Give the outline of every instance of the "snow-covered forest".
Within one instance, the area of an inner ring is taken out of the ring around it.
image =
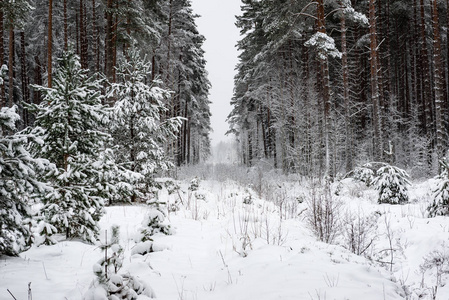
[[[447,148],[448,114],[448,46],[447,31],[449,19],[446,1],[428,0],[393,1],[389,0],[346,1],[332,0],[304,1],[242,0],[242,13],[236,20],[243,36],[237,45],[241,51],[233,101],[233,110],[229,117],[232,132],[239,135],[243,164],[250,166],[259,159],[268,159],[276,168],[308,176],[334,176],[348,172],[358,165],[370,161],[385,161],[409,170],[414,177],[435,175],[438,170],[438,160],[444,156]]]
[[[448,40],[449,2],[433,0],[414,0],[410,3],[390,0],[342,1],[241,0],[241,14],[236,17],[236,25],[241,31],[239,62],[236,71],[232,110],[227,121],[234,140],[211,145],[210,83],[203,48],[205,37],[199,32],[190,0],[0,0],[0,299],[130,300],[163,299],[175,300],[330,299],[449,299],[449,160],[448,143],[449,45]]]

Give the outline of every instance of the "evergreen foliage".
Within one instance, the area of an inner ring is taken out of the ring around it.
[[[161,211],[156,209],[152,209],[147,215],[142,223],[143,226],[141,230],[141,236],[142,234],[141,240],[142,242],[149,241],[153,241],[153,236],[159,233],[167,235],[171,235],[172,231],[171,227],[167,222],[164,215]]]
[[[21,251],[31,244],[29,244],[31,232],[25,221],[31,217],[31,213],[29,205],[31,197],[35,194],[43,194],[49,191],[48,186],[39,179],[39,172],[45,169],[49,162],[39,158],[34,158],[27,149],[27,145],[29,141],[40,142],[35,136],[22,132],[14,133],[16,123],[20,118],[17,112],[17,106],[12,107],[2,107],[0,111],[0,255],[16,255]]]
[[[96,277],[92,283],[90,288],[84,296],[84,300],[135,300],[141,295],[151,298],[155,297],[154,293],[150,286],[128,273],[121,274],[119,272],[122,268],[124,256],[124,250],[119,241],[119,227],[114,225],[111,229],[111,237],[108,243],[103,244],[101,248],[106,254],[93,266],[93,270]]]
[[[181,122],[180,117],[168,118],[163,117],[169,111],[164,101],[169,95],[169,91],[159,87],[161,81],[151,80],[151,64],[145,58],[141,58],[138,51],[130,50],[128,60],[122,60],[117,70],[121,82],[112,84],[109,94],[116,98],[111,119],[110,128],[114,139],[113,143],[118,147],[116,162],[125,166],[131,171],[141,175],[135,178],[134,183],[136,188],[134,196],[142,197],[144,192],[153,184],[153,177],[156,172],[167,170],[174,165],[163,149],[168,138],[175,138],[175,134],[179,129]]]
[[[96,239],[99,229],[97,223],[102,214],[105,201],[111,196],[109,190],[105,188],[105,180],[108,180],[106,171],[111,169],[108,161],[110,157],[106,149],[106,145],[110,140],[110,136],[102,129],[106,121],[108,109],[102,103],[101,87],[103,81],[87,76],[87,70],[82,69],[78,57],[72,52],[66,52],[59,61],[58,69],[54,77],[53,88],[35,87],[45,95],[41,104],[31,107],[36,113],[36,127],[31,131],[42,139],[42,143],[34,145],[34,151],[54,164],[56,168],[44,176],[50,182],[54,190],[42,199],[44,206],[42,210],[46,222],[52,225],[60,233],[65,233],[67,239],[76,237],[93,243]],[[42,225],[42,229],[50,227]],[[50,234],[47,229],[45,235]]]
[[[385,164],[376,171],[376,174],[372,182],[372,184],[379,194],[378,203],[381,204],[385,203],[388,204],[403,204],[409,202],[408,191],[408,187],[410,184],[409,180],[409,176],[406,171],[394,166]]]
[[[440,161],[440,170],[441,170],[440,174],[436,177],[437,181],[437,185],[433,192],[433,201],[427,209],[430,217],[434,217],[439,215],[443,215],[445,216],[449,215],[449,161],[447,156]]]

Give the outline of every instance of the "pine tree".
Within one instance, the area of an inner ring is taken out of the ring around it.
[[[123,265],[124,255],[124,250],[119,241],[119,226],[112,226],[110,239],[100,247],[106,254],[94,265],[93,269],[96,277],[92,283],[90,288],[85,294],[83,299],[88,300],[108,299],[109,300],[131,300],[138,299],[140,295],[151,298],[155,298],[154,292],[150,286],[128,273],[124,274],[119,273]]]
[[[42,138],[42,143],[34,144],[34,150],[56,166],[55,170],[46,174],[46,179],[50,181],[55,190],[42,199],[44,206],[42,210],[46,221],[52,225],[61,233],[65,233],[66,238],[77,237],[90,242],[94,242],[99,230],[97,223],[102,214],[104,203],[110,196],[108,192],[100,182],[104,179],[105,165],[104,160],[108,158],[105,148],[107,143],[110,139],[110,135],[101,130],[107,116],[108,109],[101,104],[102,100],[101,89],[102,81],[87,76],[87,70],[81,69],[79,58],[72,52],[65,52],[59,62],[59,66],[54,76],[52,88],[36,86],[44,95],[44,99],[40,105],[34,105],[32,109],[36,112],[36,126],[32,131]]]
[[[409,176],[407,172],[397,167],[386,164],[380,168],[376,172],[374,179],[372,180],[372,184],[379,194],[378,203],[380,204],[384,203],[391,204],[402,204],[407,203],[409,199],[408,194],[408,187],[410,184],[409,179],[408,181]]]
[[[15,124],[20,118],[17,112],[17,105],[10,108],[6,107],[1,108],[0,113],[0,255],[16,255],[27,246],[30,239],[30,228],[24,225],[25,219],[30,218],[31,211],[28,203],[33,194],[42,194],[49,191],[47,186],[38,179],[38,173],[46,167],[47,163],[45,160],[38,158],[33,158],[27,149],[27,145],[30,140],[36,141],[34,136],[23,133],[12,133],[15,129]]]
[[[431,205],[427,209],[431,218],[438,215],[445,215],[445,216],[449,215],[449,161],[447,156],[440,161],[440,168],[441,172],[437,177],[437,185],[433,193],[433,201]]]
[[[114,140],[113,144],[118,146],[117,157],[117,162],[125,166],[132,172],[142,175],[135,180],[135,193],[132,200],[142,196],[144,191],[153,184],[153,177],[157,171],[165,171],[172,167],[173,163],[166,157],[164,146],[168,138],[175,138],[181,123],[181,117],[165,118],[168,111],[167,106],[164,100],[169,95],[168,91],[158,87],[160,81],[151,81],[151,64],[145,58],[141,59],[138,51],[131,49],[128,54],[129,58],[120,62],[117,71],[119,82],[113,84],[109,94],[114,96],[117,100],[113,109],[112,120],[110,126]]]

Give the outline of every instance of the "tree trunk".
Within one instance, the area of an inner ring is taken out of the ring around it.
[[[12,107],[14,100],[13,102],[14,86],[14,42],[15,44],[14,37],[14,29],[12,25],[13,23],[11,19],[11,26],[9,30],[9,61],[8,59],[9,82],[8,99],[9,97],[8,106]]]
[[[332,180],[333,178],[333,165],[334,165],[332,152],[331,147],[331,99],[330,84],[329,71],[328,58],[327,53],[324,53],[324,60],[322,57],[320,60],[320,65],[322,77],[322,93],[324,109],[324,134],[325,156],[325,166],[324,175]],[[326,34],[325,21],[324,4],[324,0],[318,0],[317,5],[317,27],[319,32]]]
[[[48,83],[48,87],[51,88],[52,86],[52,35],[52,26],[53,12],[52,14],[53,8],[53,0],[49,0],[48,24],[48,48],[47,63]]]
[[[105,72],[107,77],[109,81],[113,81],[113,26],[114,28],[113,19],[113,11],[112,13],[113,5],[113,0],[107,0],[106,14],[106,24],[105,47]]]
[[[437,4],[436,0],[431,0],[432,16],[433,41],[433,45],[434,75],[434,80],[435,84],[434,88],[435,94],[435,108],[436,142],[436,147],[439,160],[444,157],[445,153],[445,132],[442,117],[442,112],[444,100],[444,82],[442,65],[441,50],[441,40],[439,28],[439,17]]]
[[[34,57],[35,63],[34,62],[35,67],[34,72],[35,75],[34,82],[37,86],[38,85],[42,86],[43,82],[42,76],[44,67],[42,65],[40,61],[38,56],[37,55]],[[35,89],[33,89],[33,103],[36,104],[40,104],[41,100],[41,92]]]
[[[352,169],[352,138],[350,116],[349,86],[349,79],[348,60],[346,32],[347,32],[345,15],[342,12],[340,17],[341,29],[341,37],[342,59],[342,66],[343,88],[343,99],[345,110],[345,169],[347,173]],[[340,8],[344,9],[343,4]]]
[[[22,94],[23,98],[22,101],[27,104],[29,103],[28,78],[26,65],[26,61],[25,40],[25,35],[24,31],[20,31],[21,45],[21,72]],[[29,124],[28,114],[28,110],[24,110],[23,115],[23,119],[24,125],[26,128]]]
[[[0,10],[0,68],[2,67],[5,61],[4,52],[4,15],[3,10]],[[6,106],[5,87],[5,83],[3,82],[0,86],[0,108]]]
[[[67,8],[67,0],[64,0],[63,7],[63,13],[64,31],[64,51],[67,51],[68,49],[68,25]]]
[[[369,19],[370,27],[369,25],[370,35],[370,71],[371,93],[371,98],[373,106],[373,128],[374,132],[373,141],[373,154],[375,160],[382,160],[383,154],[383,143],[381,133],[381,114],[379,100],[378,70],[378,53],[377,36],[376,25],[375,4],[375,0],[369,0]]]
[[[87,38],[85,18],[85,10],[84,1],[80,0],[79,13],[79,21],[80,43],[80,60],[81,66],[83,69],[87,69],[87,52],[88,48],[87,43]]]
[[[95,60],[95,72],[98,73],[100,72],[100,57],[99,52],[100,54],[99,47],[100,47],[99,42],[99,31],[97,23],[96,5],[96,1],[92,0],[92,19],[93,25],[92,23],[93,29],[93,56]]]
[[[420,0],[420,4],[421,24],[420,28],[421,34],[420,44],[421,48],[421,65],[423,85],[423,98],[425,117],[425,131],[433,141],[432,108],[431,102],[432,96],[430,80],[429,62],[427,46],[426,38],[425,25],[425,15],[424,0]]]

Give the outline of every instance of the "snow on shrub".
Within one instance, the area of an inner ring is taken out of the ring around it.
[[[154,292],[150,286],[129,273],[120,274],[119,272],[122,267],[124,258],[123,252],[123,248],[119,243],[119,226],[112,226],[112,235],[109,243],[102,245],[101,249],[105,251],[105,255],[93,266],[93,271],[96,276],[89,289],[84,296],[84,300],[132,300],[143,298],[140,296],[145,296],[149,298],[155,298]]]
[[[141,230],[142,238],[141,236],[141,241],[144,242],[149,240],[152,241],[152,236],[158,233],[161,233],[167,235],[171,235],[172,233],[171,227],[165,219],[165,215],[160,211],[156,209],[152,209],[146,216],[142,224],[143,226]]]
[[[142,223],[142,227],[140,230],[140,235],[138,239],[138,243],[133,247],[132,254],[136,254],[145,255],[145,254],[165,249],[165,247],[155,247],[153,243],[153,235],[160,234],[171,235],[173,232],[164,215],[160,210],[154,208],[146,215],[144,220]]]
[[[375,171],[372,169],[372,165],[370,164],[366,164],[359,167],[357,167],[350,173],[351,177],[364,183],[365,183],[365,185],[369,187],[374,179],[375,175]]]
[[[365,183],[366,186],[373,186],[379,193],[378,203],[380,204],[384,203],[391,204],[402,204],[408,202],[409,199],[408,194],[408,186],[410,185],[409,176],[406,171],[397,167],[384,163],[368,163],[364,165],[356,168],[349,173],[350,177]],[[380,167],[376,170],[374,165],[380,165]]]
[[[408,192],[408,186],[410,185],[409,176],[406,171],[394,166],[385,164],[376,171],[376,175],[372,183],[372,184],[379,194],[378,203],[380,204],[384,203],[389,204],[401,204],[405,203],[409,201]]]
[[[431,218],[438,215],[449,215],[449,159],[446,157],[440,161],[441,172],[436,178],[437,180],[436,187],[433,191],[433,201],[427,209]]]

